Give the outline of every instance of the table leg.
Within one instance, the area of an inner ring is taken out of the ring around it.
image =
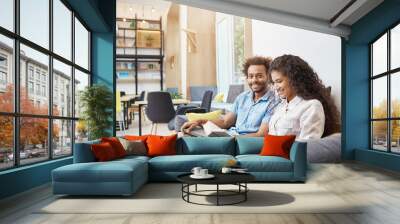
[[[217,206],[219,206],[219,184],[217,184]]]
[[[245,183],[245,201],[247,201],[247,191],[248,193],[247,187],[247,183]]]
[[[140,104],[138,105],[139,115],[139,136],[143,135],[142,134],[142,120],[141,109],[142,105]]]
[[[188,191],[187,196],[187,201],[190,202],[189,196],[190,194],[190,184],[187,184],[187,193]]]
[[[129,129],[129,120],[128,105],[130,103],[126,102],[125,105],[125,113],[126,119],[125,120],[126,124],[125,122],[126,126],[125,124],[125,129]]]

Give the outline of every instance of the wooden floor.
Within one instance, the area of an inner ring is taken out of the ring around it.
[[[342,164],[326,164],[312,165],[310,168],[308,182],[316,183],[335,193],[346,201],[364,202],[367,206],[363,208],[361,213],[351,214],[233,214],[120,214],[40,214],[34,213],[37,209],[53,200],[49,184],[33,190],[13,197],[0,202],[0,223],[27,223],[31,224],[70,223],[83,223],[87,224],[91,223],[126,224],[131,223],[146,224],[167,223],[174,224],[185,223],[212,224],[227,223],[231,224],[244,223],[248,224],[257,223],[302,223],[306,224],[319,223],[362,223],[396,224],[400,223],[400,175],[375,168],[356,163],[346,163]],[[316,200],[315,203],[321,203]]]

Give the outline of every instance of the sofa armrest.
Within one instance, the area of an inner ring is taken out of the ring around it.
[[[290,159],[293,163],[294,168],[293,173],[293,177],[295,181],[304,181],[306,180],[307,170],[307,143],[305,142],[299,142],[297,141],[293,143],[293,144],[290,151]]]
[[[99,139],[94,141],[79,143],[75,143],[74,146],[73,159],[73,163],[78,163],[95,162],[96,160],[91,150],[91,145],[100,143]]]

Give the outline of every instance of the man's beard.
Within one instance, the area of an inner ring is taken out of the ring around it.
[[[251,87],[254,85],[253,83],[250,87],[250,89],[253,91],[251,92],[258,93],[266,92],[267,88],[267,86],[268,85],[264,84],[265,85],[258,83],[255,85],[262,87],[260,86],[264,86],[264,88],[260,88],[257,90],[255,90]]]

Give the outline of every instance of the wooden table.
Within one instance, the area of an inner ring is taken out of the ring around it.
[[[136,106],[138,106],[139,114],[139,134],[141,137],[142,133],[142,119],[141,114],[142,107],[143,105],[147,105],[149,103],[146,101],[137,101],[133,104]],[[186,99],[172,99],[173,106],[174,105],[186,104],[190,103],[190,101]]]
[[[135,98],[136,97],[140,96],[141,95],[131,94],[127,94],[125,95],[120,97],[120,101],[122,102],[123,106],[123,119],[124,125],[125,123],[127,127],[128,125],[128,117],[129,119],[128,112],[128,107],[129,101]]]

